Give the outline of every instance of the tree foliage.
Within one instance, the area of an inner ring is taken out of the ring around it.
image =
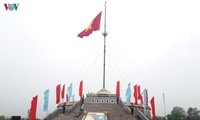
[[[186,114],[185,115],[185,110],[183,108],[179,107],[176,106],[176,108],[175,106],[171,112],[170,119],[173,120],[185,120]]]
[[[156,116],[156,120],[166,120],[165,117],[160,116]]]
[[[183,108],[176,106],[176,108],[175,106],[171,112],[171,114],[167,115],[167,119],[170,120],[200,120],[200,111],[196,108],[194,108],[190,107],[187,111],[186,113],[185,110]]]
[[[187,120],[200,120],[200,111],[196,108],[194,108],[190,107],[187,111]]]
[[[8,118],[6,118],[3,114],[1,117],[0,115],[0,120],[8,120]]]

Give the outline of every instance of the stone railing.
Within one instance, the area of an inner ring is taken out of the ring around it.
[[[137,117],[139,117],[140,120],[149,120],[140,110],[139,111],[137,107],[134,107],[133,110],[134,115],[133,113],[133,115]],[[125,103],[121,101],[121,98],[119,104],[125,109],[128,114],[131,114],[131,110],[130,107],[128,107]]]
[[[55,116],[59,116],[57,115],[62,113],[62,109],[60,108],[59,108],[55,110],[51,113],[47,115],[44,119],[45,120],[50,120],[54,118]]]
[[[134,107],[134,115],[138,117],[142,120],[149,120],[141,111]]]
[[[125,104],[120,98],[119,103],[124,109],[125,109],[128,114],[131,114],[131,112],[130,108],[126,105]]]
[[[63,114],[63,109],[61,105],[60,107],[59,107],[51,113],[44,118],[44,120],[50,120],[59,115],[59,114]],[[80,101],[77,102],[72,105],[73,106],[66,107],[65,111],[69,113],[73,111],[73,110],[77,108],[77,107],[80,103]]]
[[[77,102],[71,106],[66,110],[66,112],[70,112],[69,113],[73,111],[73,110],[77,108],[77,106],[81,105],[80,104],[80,101]]]

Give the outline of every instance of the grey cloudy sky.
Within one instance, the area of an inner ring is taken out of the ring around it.
[[[8,116],[15,115],[27,116],[27,111],[30,107],[31,101],[33,96],[38,95],[38,100],[37,117],[42,118],[48,113],[42,112],[43,104],[43,94],[46,89],[50,89],[49,113],[56,109],[55,100],[55,87],[59,84],[66,84],[67,87],[72,81],[75,98],[78,101],[78,87],[80,80],[84,80],[84,93],[92,92],[96,92],[102,88],[102,82],[103,38],[102,36],[104,16],[102,16],[101,26],[101,30],[93,33],[88,37],[81,39],[77,37],[78,33],[87,27],[93,18],[102,10],[104,15],[104,0],[75,0],[71,1],[57,0],[24,0],[0,1],[0,115],[4,114]],[[146,1],[138,1],[126,0],[125,1],[109,0],[107,3],[107,29],[108,33],[107,40],[106,88],[115,94],[115,89],[116,81],[121,80],[121,96],[125,101],[125,91],[129,81],[132,86],[140,83],[142,91],[146,87],[149,91],[149,99],[153,96],[155,96],[157,115],[164,115],[162,93],[165,93],[167,114],[171,111],[174,106],[180,106],[187,110],[190,107],[198,107],[200,110],[200,95],[198,92],[200,81],[200,77],[199,73],[200,69],[200,15],[200,1],[196,0],[174,0],[162,1],[158,0]],[[4,7],[3,3],[19,3],[18,11],[6,11]]]

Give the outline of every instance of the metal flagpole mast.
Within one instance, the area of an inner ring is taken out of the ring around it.
[[[106,62],[105,64],[106,60],[106,37],[108,33],[106,31],[106,1],[105,3],[105,12],[104,25],[104,32],[102,34],[104,37],[104,52],[103,65],[103,88],[105,88],[105,68]]]
[[[163,92],[163,97],[164,109],[164,116],[166,119],[166,112],[165,101],[165,97]]]

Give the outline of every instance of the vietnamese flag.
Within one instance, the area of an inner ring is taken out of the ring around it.
[[[34,97],[33,97],[31,102],[30,115],[30,120],[36,120],[36,115],[37,105],[38,95]]]
[[[83,38],[85,36],[89,36],[92,32],[100,29],[100,25],[101,17],[102,10],[91,22],[88,27],[78,34],[78,37]]]

